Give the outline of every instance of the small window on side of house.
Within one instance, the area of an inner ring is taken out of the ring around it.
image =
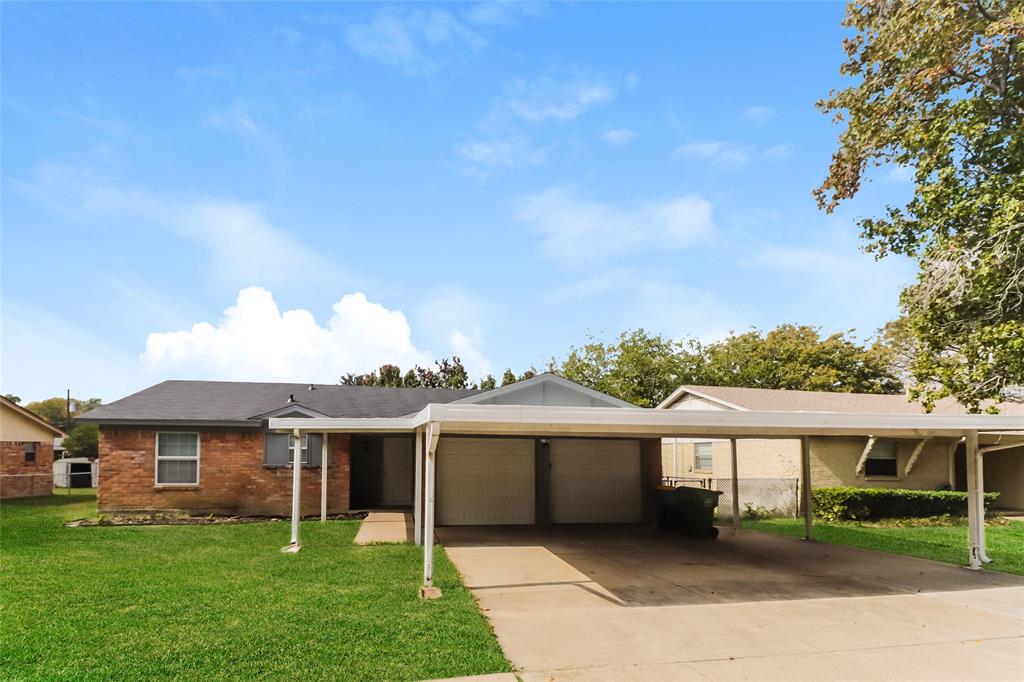
[[[713,467],[713,453],[712,455],[713,445],[711,442],[700,442],[695,444],[695,448],[694,469],[698,471],[712,471]]]
[[[161,432],[157,434],[156,451],[156,485],[183,485],[194,486],[199,484],[199,434],[182,432]]]
[[[872,477],[876,476],[883,477],[896,477],[898,473],[897,459],[898,445],[896,440],[878,439],[875,443],[868,455],[865,465],[865,476]]]
[[[24,443],[24,459],[25,463],[33,463],[36,461],[36,457],[37,443],[33,442]]]

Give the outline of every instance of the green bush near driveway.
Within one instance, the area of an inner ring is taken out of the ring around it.
[[[815,516],[825,521],[863,521],[887,518],[929,517],[948,515],[967,515],[967,492],[844,487],[812,489],[812,503]],[[998,497],[999,493],[985,493],[985,504],[986,510]]]
[[[95,496],[62,493],[53,497],[2,502],[0,512],[0,677],[7,679],[265,679],[412,680],[509,671],[510,667],[480,610],[441,548],[435,550],[435,581],[445,595],[438,601],[421,601],[416,594],[422,577],[422,549],[408,544],[359,547],[352,543],[359,521],[303,522],[303,549],[293,556],[280,553],[290,535],[287,521],[230,525],[64,528],[63,521],[95,515]]]

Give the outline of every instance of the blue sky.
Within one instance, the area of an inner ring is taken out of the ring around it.
[[[825,174],[839,128],[813,107],[831,88],[840,87],[842,4],[452,4],[15,4],[4,5],[2,69],[2,390],[33,399],[64,392],[111,400],[167,377],[331,381],[345,371],[364,371],[388,360],[408,365],[460,353],[474,373],[540,365],[593,333],[608,338],[638,325],[676,337],[719,338],[730,331],[794,322],[868,335],[896,314],[899,288],[914,277],[909,262],[875,260],[859,251],[856,220],[906,196],[911,187],[902,173],[880,168],[858,198],[829,217],[817,210],[810,193]]]

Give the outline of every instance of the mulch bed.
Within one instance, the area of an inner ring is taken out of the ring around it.
[[[119,526],[159,526],[182,525],[211,525],[270,522],[289,520],[289,517],[211,515],[195,516],[183,513],[134,513],[132,514],[115,514],[71,520],[64,523],[64,527]],[[328,515],[327,520],[347,520],[362,519],[367,516],[367,512],[354,512],[350,513]]]

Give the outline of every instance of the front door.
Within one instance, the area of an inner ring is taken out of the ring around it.
[[[382,489],[381,504],[385,506],[407,506],[412,504],[414,465],[413,440],[406,437],[384,437],[382,445]]]

